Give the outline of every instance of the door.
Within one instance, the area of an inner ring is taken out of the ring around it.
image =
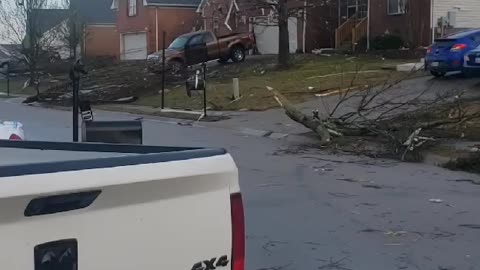
[[[261,54],[278,54],[279,38],[279,33],[278,26],[275,21],[268,20],[267,17],[257,17],[255,20],[254,31],[256,39],[256,43],[258,50]],[[290,53],[295,53],[298,47],[297,38],[298,40],[297,31],[297,18],[291,17],[289,19],[288,25],[290,45]]]
[[[213,33],[209,32],[203,34],[203,40],[207,47],[208,55],[208,60],[212,60],[220,58],[219,57],[219,47],[218,42],[216,38]]]
[[[122,57],[123,60],[142,60],[146,59],[147,55],[147,40],[145,32],[140,32],[134,33],[123,34],[122,37],[123,46]]]
[[[190,38],[185,47],[185,56],[187,65],[194,65],[200,63],[202,63],[208,61],[208,56],[207,47],[202,34],[198,34]]]

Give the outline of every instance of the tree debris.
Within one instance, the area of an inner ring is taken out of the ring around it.
[[[313,110],[311,116],[297,109],[283,94],[271,87],[267,86],[268,91],[272,93],[273,97],[291,119],[310,129],[318,135],[323,145],[332,145],[332,141],[341,137],[367,137],[378,138],[387,145],[390,153],[402,160],[418,160],[420,151],[426,146],[436,141],[434,137],[423,134],[431,134],[432,129],[459,127],[475,119],[480,119],[480,111],[465,106],[462,96],[464,92],[451,90],[443,92],[435,91],[430,91],[431,85],[422,91],[401,94],[393,87],[403,80],[399,80],[392,83],[385,82],[384,86],[376,87],[367,86],[362,89],[348,88],[337,93],[338,101],[332,105],[331,101],[336,97],[325,97],[330,103],[326,104],[322,99],[325,110],[323,114],[317,110]],[[329,108],[333,105],[333,109]]]
[[[280,106],[284,109],[286,114],[293,120],[299,123],[312,130],[319,135],[322,141],[326,143],[331,141],[331,137],[330,133],[326,126],[320,121],[316,119],[311,116],[307,116],[297,109],[289,102],[287,98],[274,89],[267,86],[267,89],[273,93],[275,99]]]

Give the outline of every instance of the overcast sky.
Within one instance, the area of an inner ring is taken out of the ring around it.
[[[0,8],[13,7],[16,5],[15,3],[20,0],[0,0]],[[5,33],[5,27],[1,22],[0,25],[0,44],[6,44],[11,43],[10,40],[7,39],[3,37],[2,33]],[[49,3],[53,5],[57,5],[63,1],[64,0],[48,0]],[[28,0],[24,0],[25,3]]]

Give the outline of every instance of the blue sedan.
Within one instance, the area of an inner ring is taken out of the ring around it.
[[[448,72],[463,72],[465,54],[476,48],[480,45],[480,29],[475,29],[462,32],[447,36],[447,37],[435,40],[434,44],[428,48],[426,58],[426,66],[433,76],[439,77],[443,76]]]

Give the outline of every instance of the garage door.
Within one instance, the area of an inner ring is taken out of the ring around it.
[[[275,21],[273,21],[267,17],[257,17],[255,20],[254,30],[256,41],[256,43],[259,53],[264,54],[278,54],[278,43],[279,35],[278,26]],[[297,18],[291,17],[288,24],[290,43],[290,52],[295,53],[298,47],[297,38]]]
[[[131,33],[122,35],[123,47],[123,53],[122,51],[123,60],[135,60],[146,59],[147,55],[147,44],[146,33]]]

